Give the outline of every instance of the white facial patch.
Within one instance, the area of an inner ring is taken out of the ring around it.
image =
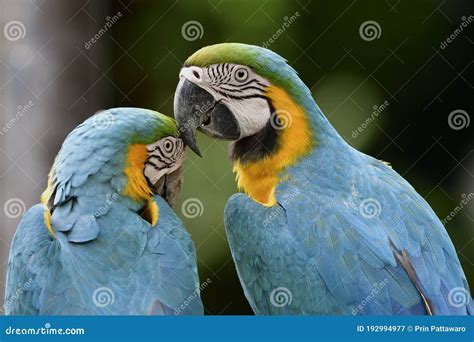
[[[262,77],[246,66],[240,65],[223,63],[225,64],[215,64],[204,68],[193,66],[183,68],[180,73],[180,77],[184,77],[205,90],[211,94],[215,100],[226,105],[236,118],[240,129],[240,138],[254,135],[265,127],[270,119],[271,115],[270,107],[265,96],[265,89],[270,85],[269,81]]]
[[[152,144],[147,145],[148,157],[145,163],[144,174],[150,184],[157,184],[160,179],[165,175],[173,172],[179,168],[183,163],[185,159],[185,147],[183,142],[181,139],[172,137],[166,137]]]

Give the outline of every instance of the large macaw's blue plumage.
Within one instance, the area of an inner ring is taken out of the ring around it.
[[[292,175],[278,186],[276,194],[278,205],[267,209],[243,194],[235,194],[229,199],[225,212],[225,222],[231,248],[246,295],[257,314],[284,314],[387,315],[428,314],[422,294],[428,299],[433,314],[473,314],[472,303],[458,307],[453,298],[455,291],[467,298],[469,289],[454,248],[445,230],[427,203],[398,174],[382,163],[347,147],[337,150],[319,147],[318,152],[287,171]],[[292,300],[285,299],[285,305],[279,307],[277,299],[279,288],[288,289]],[[381,210],[364,216],[360,212],[368,208],[370,198]],[[404,266],[403,261],[414,268],[412,277]],[[338,167],[336,160],[351,166],[347,168]]]
[[[163,315],[186,314],[203,314],[203,308],[199,296],[199,287],[194,246],[182,223],[164,199],[150,194],[149,202],[155,203],[158,209],[158,221],[152,225],[139,214],[146,201],[124,193],[128,183],[133,182],[124,172],[129,162],[130,147],[135,144],[149,144],[168,136],[176,135],[177,131],[173,120],[153,111],[133,108],[115,108],[95,115],[76,128],[66,139],[55,161],[50,178],[50,190],[46,203],[35,205],[26,212],[13,239],[9,260],[5,303],[7,314],[69,315],[74,314],[152,314]],[[52,236],[48,228],[48,214],[51,210]]]
[[[293,114],[293,130],[298,123],[293,111],[295,107],[301,108],[308,123],[309,134],[299,132],[292,137],[303,142],[309,136],[312,141],[311,147],[278,173],[278,181],[275,188],[275,202],[263,206],[250,195],[236,194],[229,199],[225,211],[225,224],[232,253],[246,297],[256,314],[401,315],[415,314],[456,315],[474,314],[474,310],[468,285],[453,245],[444,227],[426,201],[399,175],[387,165],[354,149],[341,138],[322,113],[313,99],[310,91],[283,58],[263,48],[241,44],[219,44],[202,49],[188,59],[185,65],[202,67],[222,63],[245,65],[288,94],[295,106],[278,107],[279,101],[268,92],[264,94],[277,112]],[[274,152],[265,153],[263,159],[234,156],[237,169],[260,162],[267,167],[269,159],[289,142],[282,130],[274,133],[276,140]],[[253,168],[253,175],[269,174],[274,170]],[[260,139],[244,153],[251,155],[253,149],[266,140]],[[295,154],[289,151],[288,158]]]

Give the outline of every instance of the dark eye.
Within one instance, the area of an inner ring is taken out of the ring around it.
[[[170,152],[173,150],[173,144],[170,140],[166,140],[164,143],[164,148],[165,152],[169,153]]]
[[[235,74],[235,77],[236,81],[241,82],[243,82],[247,80],[249,75],[247,70],[244,68],[240,68],[236,70],[234,76]]]

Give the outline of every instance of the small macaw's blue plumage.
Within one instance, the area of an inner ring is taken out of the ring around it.
[[[174,120],[156,112],[135,108],[116,108],[100,112],[88,119],[71,132],[64,142],[51,170],[47,189],[42,195],[42,203],[34,206],[25,213],[14,237],[10,250],[5,301],[7,314],[20,315],[147,315],[199,315],[204,313],[199,294],[199,285],[194,247],[189,235],[169,204],[174,204],[182,183],[182,165],[184,161],[184,144],[179,138]]]
[[[183,138],[190,147],[199,152],[193,136],[196,128],[211,136],[232,140],[230,152],[239,185],[245,193],[234,194],[229,200],[225,210],[225,224],[234,261],[246,296],[256,314],[393,315],[429,314],[438,315],[471,315],[474,311],[469,287],[452,243],[444,227],[426,201],[398,174],[388,165],[354,149],[333,128],[315,102],[310,91],[284,59],[272,51],[260,47],[228,43],[204,47],[189,58],[180,73],[181,78],[175,98],[175,116]],[[198,112],[195,108],[208,108]]]

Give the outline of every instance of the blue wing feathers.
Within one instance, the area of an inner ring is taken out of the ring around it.
[[[32,208],[25,214],[15,236],[11,250],[6,301],[12,305],[7,306],[7,313],[12,314],[147,314],[153,312],[152,307],[157,300],[167,306],[167,310],[161,312],[172,313],[191,296],[197,297],[184,310],[180,310],[179,314],[202,314],[203,308],[198,295],[199,284],[194,250],[191,239],[176,216],[169,217],[173,212],[161,198],[155,198],[160,209],[160,219],[157,227],[152,227],[137,215],[112,205],[108,214],[100,217],[95,221],[88,217],[77,220],[75,224],[98,225],[100,233],[90,240],[90,229],[73,230],[74,235],[57,231],[57,240],[52,239],[43,223],[44,206],[38,205]],[[113,295],[113,302],[103,307],[94,304],[94,292],[102,288]],[[28,282],[30,278],[32,282],[19,298],[12,300],[17,288]],[[87,239],[86,243],[71,243],[71,241],[81,242]]]
[[[231,249],[243,287],[255,312],[263,314],[428,314],[423,295],[429,302],[434,314],[472,314],[472,301],[461,307],[449,303],[449,292],[460,286],[470,292],[454,248],[443,226],[428,204],[408,183],[389,167],[365,155],[341,150],[339,155],[332,150],[322,148],[313,155],[288,171],[288,178],[277,187],[278,206],[269,208],[261,206],[243,194],[236,194],[229,199],[225,212],[225,222]],[[288,289],[293,297],[291,303],[282,307],[276,306],[269,302],[273,290],[282,287]],[[360,206],[364,199],[375,199],[380,211],[370,218],[360,214]],[[394,255],[403,252],[413,269],[414,275]],[[355,168],[343,169],[336,165],[353,165]]]
[[[123,126],[132,131],[137,121],[135,115],[150,114],[150,111],[129,108],[106,111],[115,120],[105,135],[97,129],[90,129],[94,123],[91,118],[76,128],[67,138],[56,160],[52,179],[55,190],[51,221],[57,239],[50,236],[44,222],[44,207],[40,205],[33,206],[24,216],[12,241],[8,269],[6,299],[8,314],[190,314],[203,314],[203,309],[199,294],[199,284],[194,246],[182,223],[166,202],[159,196],[153,197],[159,208],[159,220],[154,228],[136,213],[142,206],[120,195],[125,185],[122,166],[125,155],[117,152],[124,140],[131,139],[119,128]],[[175,312],[190,297],[194,298],[187,306]],[[24,289],[19,295],[18,287]]]

